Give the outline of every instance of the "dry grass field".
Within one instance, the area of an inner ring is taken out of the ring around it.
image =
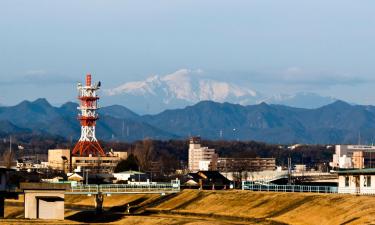
[[[251,218],[259,221],[263,221],[271,220],[277,222],[291,224],[375,224],[375,197],[369,196],[336,195],[297,193],[271,193],[259,192],[237,191],[184,191],[178,196],[155,207],[154,210],[166,210],[181,214],[181,213],[212,214],[232,217]]]
[[[210,191],[184,190],[179,194],[162,198],[158,195],[130,195],[106,196],[104,202],[105,214],[97,217],[93,212],[93,197],[77,195],[66,196],[66,221],[46,221],[38,220],[38,224],[81,224],[85,222],[100,224],[158,224],[175,225],[179,224],[190,225],[208,225],[217,224],[221,225],[234,224],[360,224],[375,224],[375,197],[367,196],[337,195],[297,193],[273,193],[242,191],[237,190],[231,191]],[[23,201],[22,197],[18,200],[7,201],[6,215],[10,220],[0,220],[0,224],[34,224],[35,221],[21,219],[23,215]],[[136,210],[130,215],[125,213],[125,206],[129,203]]]

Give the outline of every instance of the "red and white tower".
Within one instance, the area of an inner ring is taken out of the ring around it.
[[[81,124],[81,136],[78,142],[72,151],[72,155],[88,156],[90,154],[97,156],[105,156],[105,153],[95,136],[95,132],[96,120],[98,120],[98,115],[96,111],[99,107],[98,106],[98,100],[99,98],[96,92],[100,87],[100,82],[98,82],[93,85],[91,82],[91,75],[87,73],[86,78],[86,84],[84,85],[78,82],[78,98],[80,102],[80,106],[77,108],[82,112],[78,115],[78,119]]]

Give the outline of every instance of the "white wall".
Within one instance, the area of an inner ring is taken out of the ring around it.
[[[64,198],[64,194],[65,192],[64,190],[60,191],[38,190],[25,190],[24,207],[25,205],[25,218],[32,219],[36,219],[37,217],[37,201],[36,197],[40,196],[53,196],[57,197]],[[61,209],[61,203],[60,206],[57,203],[56,207],[49,207],[49,208],[51,215],[56,215],[56,219],[64,219],[64,202],[62,202],[63,207]]]
[[[41,219],[64,220],[64,201],[50,202],[44,201],[40,199],[39,202],[39,218]]]

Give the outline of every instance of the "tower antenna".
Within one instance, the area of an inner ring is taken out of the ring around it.
[[[105,153],[95,136],[95,130],[96,122],[98,119],[98,115],[96,111],[99,107],[98,106],[98,100],[99,98],[96,92],[100,87],[100,82],[92,86],[91,78],[91,74],[86,74],[86,84],[84,85],[78,83],[78,98],[80,102],[78,109],[80,110],[80,114],[78,115],[78,119],[81,125],[81,136],[78,142],[73,149],[72,154],[73,155],[87,156],[91,154],[95,156],[105,156]]]

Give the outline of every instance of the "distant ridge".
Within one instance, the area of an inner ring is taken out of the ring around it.
[[[237,104],[225,103],[219,103],[211,101],[202,101],[194,105],[179,109],[167,110],[155,115],[139,115],[124,106],[116,105],[104,107],[99,110],[100,118],[98,122],[97,133],[98,138],[103,140],[128,141],[140,140],[146,137],[156,139],[182,139],[192,135],[199,135],[204,139],[249,140],[255,140],[279,144],[298,143],[324,144],[349,143],[353,144],[358,143],[358,134],[361,133],[361,143],[373,143],[375,139],[375,106],[352,105],[342,101],[337,101],[316,109],[307,109],[263,103],[245,106]],[[78,112],[76,103],[68,102],[59,107],[54,107],[44,99],[37,99],[35,102],[24,101],[15,106],[7,107],[0,107],[0,134],[5,135],[16,132],[42,133],[76,139],[79,137],[80,128],[76,117]]]

